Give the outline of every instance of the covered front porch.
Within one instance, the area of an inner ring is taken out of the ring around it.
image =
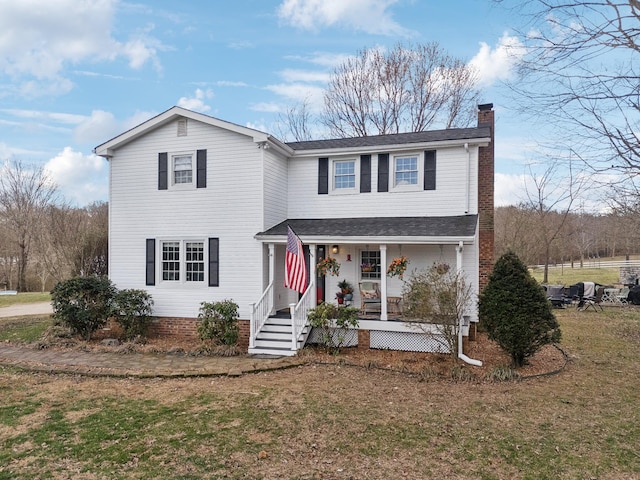
[[[415,270],[422,270],[438,265],[464,273],[473,287],[477,289],[478,270],[477,265],[476,214],[453,217],[371,218],[308,220],[289,220],[255,236],[264,243],[264,292],[260,301],[253,306],[250,345],[269,317],[280,311],[289,311],[291,318],[291,336],[286,346],[294,353],[303,346],[310,332],[307,328],[306,312],[321,302],[340,303],[343,296],[340,284],[348,283],[353,289],[352,295],[342,304],[358,308],[361,328],[373,332],[380,331],[410,333],[416,329],[406,324],[402,302],[404,280]],[[309,278],[309,286],[303,295],[284,287],[284,272],[287,224],[291,226],[304,244],[304,252]],[[408,261],[403,276],[388,274],[389,266],[402,257]],[[327,258],[338,268],[324,272],[317,265]],[[473,319],[476,313],[470,312],[468,318]],[[379,326],[383,322],[389,322],[389,326]]]

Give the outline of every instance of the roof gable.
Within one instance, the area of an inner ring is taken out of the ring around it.
[[[156,129],[181,117],[187,118],[243,135],[250,137],[257,143],[268,143],[290,154],[291,150],[283,143],[266,133],[257,130],[242,126],[213,117],[176,106],[175,106],[162,113],[117,136],[98,146],[93,151],[98,155],[108,157],[112,156],[115,150],[140,137]]]

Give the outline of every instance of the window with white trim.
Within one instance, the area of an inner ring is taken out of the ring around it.
[[[369,251],[365,250],[360,252],[360,256],[361,264],[360,262],[361,278],[364,279],[381,279],[381,255],[379,250]]]
[[[181,278],[185,282],[204,282],[205,278],[205,250],[203,241],[162,241],[161,248],[162,262],[161,266],[162,280],[170,282],[181,282]],[[180,254],[184,251],[184,255]]]
[[[334,190],[352,190],[356,188],[356,160],[341,160],[333,162],[333,180]]]
[[[163,281],[180,281],[180,242],[162,242],[162,277]]]
[[[173,185],[187,184],[193,184],[193,155],[189,154],[190,155],[176,155],[172,157]]]
[[[417,186],[419,178],[419,165],[417,156],[401,156],[397,157],[394,157],[394,181],[393,183],[394,187],[405,186]]]
[[[204,277],[205,266],[204,257],[204,242],[186,242],[186,282],[193,281],[204,282]]]

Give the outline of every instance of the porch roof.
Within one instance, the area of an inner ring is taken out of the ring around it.
[[[255,236],[259,240],[277,242],[286,241],[288,224],[300,238],[307,243],[339,242],[346,243],[383,243],[387,242],[400,243],[456,243],[462,240],[466,243],[472,242],[475,237],[478,215],[469,215],[438,217],[370,217],[315,219],[288,219]]]

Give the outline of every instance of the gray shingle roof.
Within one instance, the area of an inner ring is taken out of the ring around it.
[[[360,137],[322,140],[316,140],[297,142],[289,142],[285,144],[296,151],[303,150],[331,149],[357,147],[381,146],[454,140],[468,140],[480,138],[490,138],[490,127],[479,127],[477,128],[462,128],[405,133]]]
[[[288,219],[263,232],[259,233],[258,236],[287,236],[287,224],[300,236],[364,237],[387,237],[391,236],[404,237],[469,237],[475,234],[477,215],[464,215],[462,216],[434,217],[376,217],[354,218],[320,219]]]

